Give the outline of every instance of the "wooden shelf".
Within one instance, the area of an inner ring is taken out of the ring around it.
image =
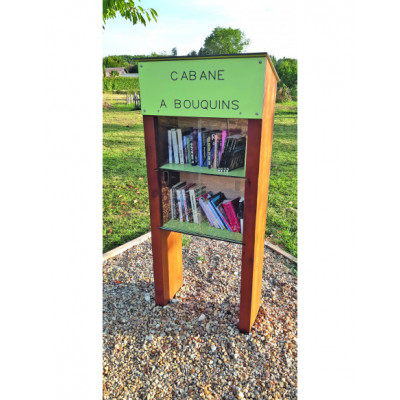
[[[230,242],[239,244],[243,244],[242,241],[242,234],[235,232],[231,232],[225,229],[224,230],[216,228],[211,226],[208,221],[204,221],[199,224],[192,223],[186,222],[181,222],[178,220],[170,220],[162,226],[159,229],[176,232],[208,238]]]
[[[193,166],[188,164],[181,164],[167,163],[159,168],[163,170],[168,170],[184,172],[212,175],[230,177],[245,178],[245,168],[238,168],[234,170],[227,172],[219,172],[217,169],[197,166]]]

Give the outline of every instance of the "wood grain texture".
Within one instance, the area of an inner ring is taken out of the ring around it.
[[[158,229],[162,224],[162,215],[161,182],[159,174],[157,170],[157,121],[154,116],[143,116],[148,183],[150,214],[150,221],[152,240],[153,264],[155,295],[156,303],[160,305],[166,305],[168,302],[182,285],[182,265],[181,234],[173,232],[165,232]],[[170,254],[167,249],[171,249]]]
[[[243,332],[249,332],[257,316],[261,300],[261,290],[264,248],[267,210],[269,181],[271,158],[274,117],[277,80],[269,61],[266,66],[264,94],[263,115],[262,120],[248,120],[248,148],[246,172],[245,198],[242,261],[241,296],[239,323],[239,330]]]

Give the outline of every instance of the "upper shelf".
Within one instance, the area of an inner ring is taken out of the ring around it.
[[[168,170],[184,172],[212,175],[231,177],[240,178],[245,178],[245,168],[238,168],[228,172],[219,172],[217,169],[197,166],[193,166],[188,164],[180,164],[168,163],[161,166],[160,169],[164,170]]]

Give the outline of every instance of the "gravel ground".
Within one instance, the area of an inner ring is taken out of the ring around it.
[[[297,279],[288,268],[288,261],[265,247],[261,307],[251,334],[242,334],[237,330],[240,296],[240,277],[241,245],[192,237],[191,241],[183,250],[183,264],[184,283],[173,301],[164,307],[155,305],[152,265],[151,239],[104,262],[103,323],[103,347],[104,399],[297,399]]]

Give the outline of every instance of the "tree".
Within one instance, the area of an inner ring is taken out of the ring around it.
[[[127,67],[129,64],[123,56],[109,56],[103,58],[103,65],[107,68],[123,67]]]
[[[297,85],[297,59],[284,58],[278,60],[276,67],[277,72],[281,80],[280,85],[284,84],[291,89]]]
[[[138,22],[146,26],[147,21],[150,22],[152,18],[156,21],[158,16],[157,12],[153,8],[145,9],[138,5],[135,5],[135,0],[103,0],[103,29],[105,28],[105,24],[108,19],[116,18],[117,13],[127,20],[132,22],[135,26]],[[138,3],[142,0],[137,0]]]
[[[194,50],[192,50],[189,54],[188,52],[188,56],[193,56],[191,57],[196,56],[197,56],[197,52]]]
[[[216,27],[212,32],[205,40],[203,45],[199,51],[199,55],[231,54],[241,53],[245,47],[249,45],[250,40],[245,38],[245,34],[239,29]]]
[[[173,47],[175,48],[172,48],[171,52],[172,54],[172,56],[177,56],[177,47]]]

